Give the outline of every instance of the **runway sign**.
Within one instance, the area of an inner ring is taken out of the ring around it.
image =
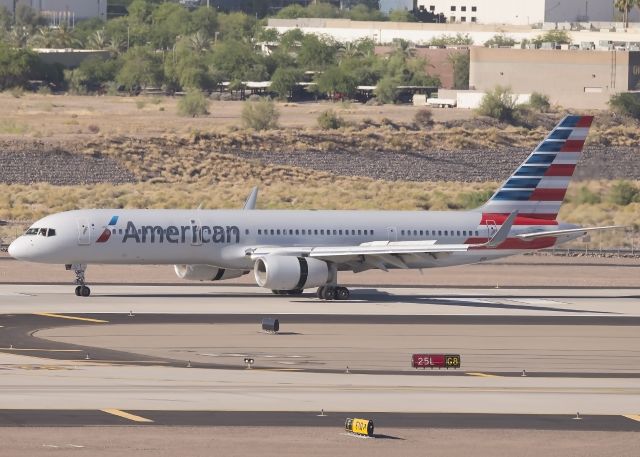
[[[413,354],[411,360],[411,366],[414,368],[460,368],[461,364],[461,356],[458,354]]]

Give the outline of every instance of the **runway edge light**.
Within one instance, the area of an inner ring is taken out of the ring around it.
[[[374,424],[372,420],[357,418],[347,418],[345,422],[345,427],[346,431],[359,435],[369,436],[372,437],[374,433]]]

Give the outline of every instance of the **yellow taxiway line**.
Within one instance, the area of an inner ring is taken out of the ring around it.
[[[500,377],[497,375],[489,374],[485,373],[475,372],[467,372],[466,375],[480,377]]]
[[[102,409],[103,412],[117,416],[136,422],[146,423],[150,423],[154,422],[153,420],[139,416],[117,409]]]
[[[624,415],[622,416],[632,420],[640,422],[640,414],[630,414],[628,415]]]
[[[105,320],[89,318],[80,317],[76,316],[70,316],[62,314],[48,313],[33,313],[36,315],[48,317],[59,318],[63,319],[76,320],[97,323],[107,323],[110,321]]]

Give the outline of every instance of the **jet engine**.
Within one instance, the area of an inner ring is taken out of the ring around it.
[[[307,257],[282,256],[278,255],[269,255],[256,260],[254,266],[254,272],[256,283],[262,287],[274,290],[301,290],[307,288],[318,287],[327,283],[329,279],[329,267],[327,263],[321,260]]]
[[[234,270],[221,268],[209,265],[174,265],[175,272],[179,278],[187,280],[204,281],[216,281],[236,278],[249,273],[249,271],[243,270]]]

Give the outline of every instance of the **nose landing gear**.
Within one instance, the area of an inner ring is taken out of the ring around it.
[[[70,265],[65,265],[66,270],[73,270],[76,277],[75,282],[77,285],[75,289],[75,296],[87,297],[91,295],[90,287],[86,286],[85,279],[85,272],[87,265],[83,264],[74,264]]]

